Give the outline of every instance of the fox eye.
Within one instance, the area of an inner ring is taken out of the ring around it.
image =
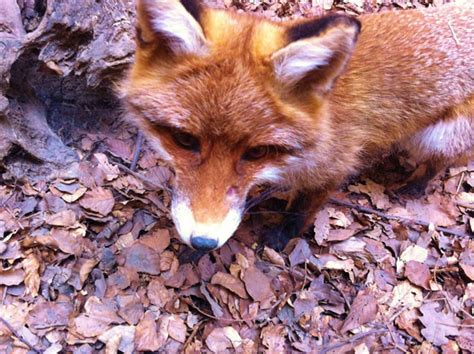
[[[172,132],[172,137],[175,143],[175,144],[184,149],[192,151],[197,152],[199,151],[200,147],[199,139],[191,134],[185,132],[179,131],[176,131]]]
[[[270,150],[270,148],[271,147],[262,145],[263,146],[259,146],[253,147],[249,149],[243,154],[242,159],[252,161],[261,159],[267,156]]]

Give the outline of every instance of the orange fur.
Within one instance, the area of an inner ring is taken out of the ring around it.
[[[177,191],[188,200],[196,222],[218,224],[232,207],[242,210],[249,189],[260,181],[255,175],[270,166],[282,173],[276,183],[309,193],[323,193],[336,187],[349,175],[358,171],[382,152],[388,151],[398,144],[410,147],[416,133],[428,143],[439,138],[438,133],[449,129],[453,126],[438,124],[438,130],[424,131],[437,122],[464,119],[462,126],[474,133],[474,7],[469,5],[365,15],[359,18],[363,28],[357,38],[358,29],[354,22],[339,17],[313,36],[305,36],[301,45],[325,46],[335,54],[326,67],[321,66],[311,71],[296,83],[281,82],[274,68],[296,52],[296,59],[303,55],[296,46],[291,47],[290,30],[306,21],[276,23],[249,15],[220,10],[201,8],[197,22],[205,38],[205,55],[176,49],[177,40],[153,27],[149,7],[162,3],[175,3],[178,18],[183,10],[176,0],[138,1],[139,33],[135,63],[122,86],[122,95],[131,118],[146,134],[152,143],[155,138],[160,142],[159,151],[165,151],[176,174]],[[177,130],[192,134],[200,143],[200,151],[188,151],[177,145],[174,136]],[[279,148],[256,160],[243,159],[245,152],[256,146],[275,146]],[[471,153],[473,142],[467,133],[454,152]],[[193,38],[187,47],[199,46],[202,51],[202,39],[195,43]],[[445,158],[427,150],[426,157]],[[282,67],[291,74],[294,67]],[[350,47],[354,38],[355,48]]]

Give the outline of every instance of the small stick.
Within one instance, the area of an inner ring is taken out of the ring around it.
[[[373,214],[387,220],[392,220],[414,224],[422,226],[429,228],[432,223],[421,220],[412,219],[407,217],[387,214],[380,211],[374,209],[361,206],[348,202],[334,198],[330,198],[329,202],[333,204],[347,207],[368,214]],[[435,226],[435,229],[440,232],[453,235],[459,237],[466,237],[470,238],[471,236],[466,233],[438,226]]]
[[[161,189],[170,192],[171,190],[168,186],[164,185],[159,185],[154,182],[146,177],[132,170],[128,167],[120,163],[115,163],[119,168],[145,183],[146,184],[150,187],[154,189]]]
[[[40,351],[33,346],[27,339],[22,337],[9,323],[9,322],[4,319],[4,318],[0,316],[0,322],[4,324],[8,329],[14,337],[15,337],[28,347],[28,348],[36,353],[40,353]]]
[[[131,170],[134,171],[136,170],[137,165],[141,150],[142,150],[142,146],[144,139],[144,137],[142,132],[138,132],[137,135],[136,145],[135,148],[132,161],[130,167]]]
[[[387,331],[385,330],[387,329],[373,329],[371,330],[363,333],[359,333],[347,339],[347,340],[332,344],[324,347],[320,349],[319,353],[324,354],[344,346],[351,343],[355,342],[367,336],[373,335],[376,334],[381,334]]]
[[[452,27],[449,21],[448,22],[448,26],[456,43],[459,46],[461,44]]]

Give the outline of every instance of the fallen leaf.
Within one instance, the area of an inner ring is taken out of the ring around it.
[[[173,291],[165,287],[162,280],[158,278],[159,279],[154,279],[148,284],[147,291],[147,295],[151,303],[159,308],[159,309],[165,306],[168,301],[170,300],[172,295],[169,293]]]
[[[57,327],[67,326],[69,321],[69,317],[73,311],[73,304],[70,302],[60,301],[55,302],[41,302],[35,305],[29,313],[28,315],[27,322],[30,328],[38,330],[46,329],[52,327],[56,328]]]
[[[120,173],[118,166],[110,164],[106,155],[102,153],[95,153],[94,156],[97,160],[98,161],[98,165],[97,167],[101,169],[105,174],[106,177],[105,177],[107,181],[111,181],[118,177]]]
[[[218,353],[225,352],[229,348],[233,347],[231,340],[227,336],[224,328],[217,327],[212,330],[207,337],[205,341],[208,348],[214,353]]]
[[[79,204],[84,208],[91,211],[99,214],[103,216],[107,216],[112,210],[114,206],[115,202],[112,192],[110,190],[98,187],[85,193],[85,195],[79,200]]]
[[[447,336],[457,336],[459,333],[459,328],[457,327],[460,323],[460,320],[451,312],[446,313],[442,311],[437,312],[438,305],[435,301],[424,305],[419,308],[423,315],[419,319],[425,328],[420,331],[426,340],[435,345],[440,346],[448,343],[448,339]]]
[[[144,307],[140,300],[139,294],[131,294],[129,295],[116,296],[116,300],[119,307],[118,314],[130,325],[135,325],[139,322],[142,317],[144,313]]]
[[[324,242],[328,237],[330,228],[329,219],[329,213],[327,209],[325,208],[318,212],[315,219],[314,224],[315,241],[316,241],[318,245],[322,245]]]
[[[246,288],[248,293],[254,301],[262,301],[267,299],[273,296],[273,293],[271,289],[270,280],[258,269],[254,266],[250,266],[245,272],[243,279]]]
[[[186,333],[187,329],[183,319],[182,319],[176,315],[172,315],[169,319],[168,328],[168,333],[170,337],[181,343],[184,343],[186,339]]]
[[[461,254],[459,260],[459,264],[462,269],[466,275],[466,276],[470,278],[471,281],[474,281],[474,242],[470,241],[468,246]]]
[[[405,276],[415,285],[422,287],[427,290],[431,289],[430,288],[430,284],[431,276],[430,270],[428,266],[422,263],[414,261],[409,261],[405,267]]]
[[[22,267],[25,272],[25,277],[24,281],[26,289],[26,293],[32,295],[30,296],[37,297],[40,286],[40,281],[41,281],[39,272],[40,268],[40,263],[37,257],[33,254],[29,254],[22,262]]]
[[[392,292],[392,300],[390,304],[390,307],[397,309],[402,307],[406,307],[408,309],[417,308],[421,306],[423,299],[422,293],[420,289],[411,285],[408,281],[403,281],[395,286]]]
[[[81,286],[81,288],[84,283],[92,270],[99,262],[97,259],[94,258],[90,259],[85,259],[82,263],[80,267],[79,273],[79,277]]]
[[[153,315],[151,312],[147,311],[142,319],[136,327],[135,337],[136,351],[157,351],[164,344],[162,340],[158,337],[157,330],[157,325]]]
[[[262,340],[262,344],[267,347],[269,352],[282,353],[288,352],[285,349],[285,342],[286,330],[285,326],[281,325],[268,325],[262,329],[261,336]]]
[[[265,246],[263,251],[262,258],[269,261],[274,264],[277,265],[284,267],[285,266],[285,262],[282,256],[277,252],[273,249],[266,246]]]
[[[361,326],[372,321],[376,318],[378,307],[377,302],[373,294],[367,289],[359,291],[351,306],[350,312],[345,320],[341,329],[341,333],[344,333],[360,327]]]
[[[417,309],[411,309],[402,312],[396,319],[396,323],[398,327],[406,331],[410,335],[417,339],[421,343],[422,339],[421,333],[418,322],[420,316]]]
[[[289,256],[290,265],[294,267],[300,264],[303,264],[308,261],[311,255],[311,251],[306,240],[302,239],[298,239],[298,240],[295,246]]]
[[[244,299],[247,299],[248,297],[245,287],[242,281],[236,278],[230,274],[222,272],[218,272],[211,278],[211,284],[216,284],[222,286],[227,289],[231,291],[239,296]]]
[[[71,210],[64,210],[60,212],[52,215],[50,215],[45,218],[45,222],[50,225],[53,226],[71,227],[72,226],[76,223],[77,219],[76,214]]]
[[[125,250],[125,258],[126,256],[125,266],[135,271],[140,272],[156,275],[160,274],[160,257],[158,253],[151,248],[139,242],[137,242]]]
[[[24,280],[25,276],[25,272],[21,269],[10,269],[8,270],[0,270],[0,285],[12,286],[21,284]]]
[[[119,351],[125,354],[130,354],[134,353],[135,339],[135,326],[118,325],[120,326],[115,326],[101,334],[97,339],[106,344],[105,353],[116,353]]]

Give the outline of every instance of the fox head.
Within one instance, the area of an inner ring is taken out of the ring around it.
[[[330,152],[325,142],[335,134],[331,128],[329,111],[325,100],[337,78],[343,71],[355,45],[360,28],[359,22],[351,17],[336,15],[303,22],[276,23],[244,14],[201,7],[195,0],[139,0],[137,6],[138,17],[136,58],[127,78],[123,83],[121,93],[131,119],[145,134],[150,143],[175,172],[171,215],[182,241],[196,249],[208,250],[220,247],[232,236],[242,219],[249,190],[255,185],[267,183],[304,187],[307,173],[317,176],[317,169],[325,168],[315,156],[328,156]]]

